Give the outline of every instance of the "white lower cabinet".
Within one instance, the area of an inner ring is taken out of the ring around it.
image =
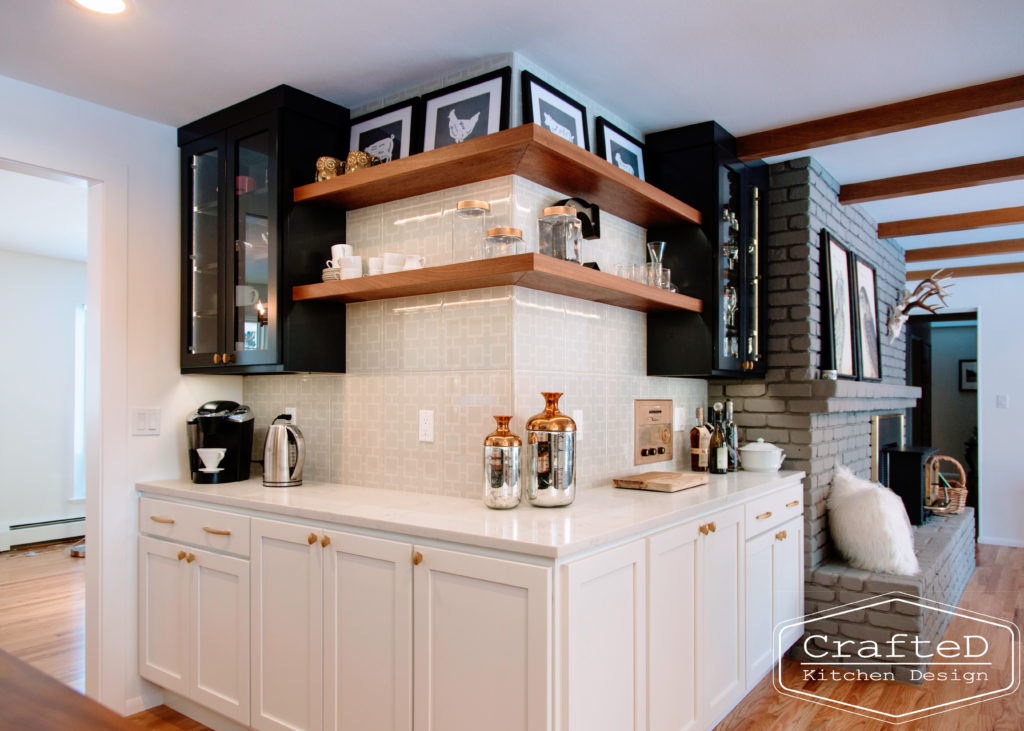
[[[249,668],[249,562],[243,559],[209,552],[183,544],[142,536],[139,540],[140,609],[139,616],[140,644],[140,674],[145,678],[206,706],[235,721],[248,725],[250,705]]]
[[[802,625],[795,623],[778,635],[779,624],[798,618],[804,614],[803,587],[803,517],[799,516],[746,541],[746,628],[745,632],[747,657],[746,686],[749,691],[774,666],[776,657],[789,648],[802,634]]]
[[[444,731],[488,729],[546,729],[550,727],[550,568],[277,521],[252,520],[253,611],[253,727],[259,729],[328,729],[390,731],[417,729]]]

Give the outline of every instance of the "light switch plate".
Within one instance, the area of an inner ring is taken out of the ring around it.
[[[684,407],[675,407],[673,410],[673,428],[675,432],[684,431],[684,424],[686,419]]]
[[[159,436],[160,432],[160,409],[146,409],[134,408],[131,413],[131,432],[132,436]]]
[[[1005,409],[1009,408],[1009,394],[996,394],[996,408]]]

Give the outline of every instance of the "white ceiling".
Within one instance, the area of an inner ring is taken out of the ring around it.
[[[715,0],[594,1],[562,12],[548,0],[520,0],[513,4],[465,0],[346,2],[319,0],[285,3],[276,0],[135,0],[134,11],[123,17],[100,17],[77,9],[65,0],[0,0],[0,73],[176,127],[283,82],[352,108],[502,52],[517,51],[648,132],[714,118],[735,135],[1024,74],[1024,3],[1019,0],[917,0],[862,0],[858,2]],[[842,183],[1024,155],[1024,109],[810,151]],[[1020,183],[867,204],[864,210],[881,221],[1024,203]],[[1023,235],[993,228],[981,240]],[[900,240],[907,248],[932,243],[926,236]]]

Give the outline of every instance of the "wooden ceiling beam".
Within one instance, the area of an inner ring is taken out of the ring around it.
[[[950,274],[955,278],[982,276],[989,276],[1003,274],[1024,273],[1024,261],[1012,263],[968,266],[942,269],[944,274]],[[917,281],[925,279],[939,271],[934,269],[915,271],[908,271],[906,277],[908,281]]]
[[[1013,207],[922,218],[878,223],[878,238],[930,234],[973,229],[1024,222],[1024,206]]]
[[[1001,160],[974,164],[843,185],[840,189],[839,201],[844,204],[853,204],[922,194],[1024,179],[1024,156]]]
[[[906,262],[914,262],[974,257],[979,256],[1024,252],[1024,238],[967,244],[927,247],[919,248],[906,251]]]
[[[1010,78],[819,119],[746,135],[737,139],[738,157],[745,161],[802,151],[822,146],[890,133],[992,113],[1024,107],[1024,75]]]

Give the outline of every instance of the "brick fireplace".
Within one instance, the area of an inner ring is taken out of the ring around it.
[[[921,389],[906,386],[906,333],[890,345],[885,334],[886,311],[905,284],[904,251],[890,240],[878,240],[876,224],[857,207],[838,204],[839,184],[812,158],[803,158],[772,165],[769,196],[768,297],[770,326],[766,380],[710,382],[709,402],[729,397],[735,401],[741,444],[761,437],[786,450],[785,468],[805,470],[805,589],[807,614],[888,591],[900,591],[956,605],[973,568],[973,515],[938,518],[915,532],[922,573],[917,577],[891,577],[850,568],[831,550],[825,502],[837,460],[865,479],[871,474],[871,416],[902,411],[915,405]],[[882,382],[820,380],[822,346],[819,236],[823,228],[876,269],[882,365]],[[843,623],[834,622],[814,629],[850,638],[884,640],[895,631],[913,631],[928,639],[940,637],[946,625],[894,610],[893,614],[875,611],[854,613]]]

